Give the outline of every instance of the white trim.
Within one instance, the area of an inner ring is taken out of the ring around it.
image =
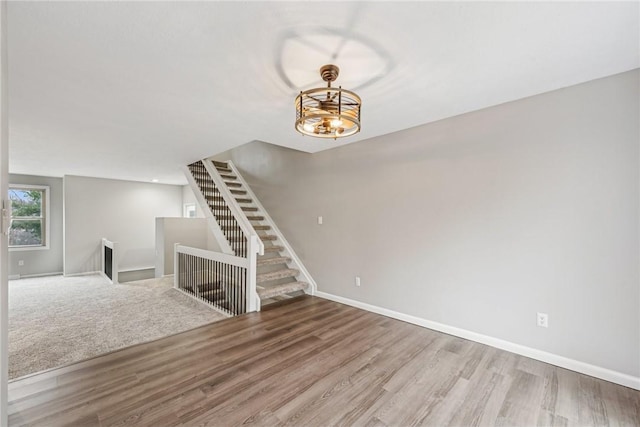
[[[180,245],[179,243],[175,243],[174,246],[174,288],[179,289],[179,279],[180,275],[179,266],[178,253],[178,249]]]
[[[152,267],[137,267],[125,269],[121,269],[117,272],[120,273],[126,273],[131,272],[138,271],[155,270],[155,266],[150,266]]]
[[[119,284],[119,279],[118,277],[119,273],[119,267],[118,262],[119,250],[118,252],[119,242],[113,242],[105,238],[101,238],[101,269],[100,274],[112,284]],[[112,263],[111,270],[112,278],[109,278],[105,273],[105,247],[111,248],[112,252]]]
[[[540,350],[459,328],[402,313],[343,297],[323,292],[317,291],[316,296],[358,308],[392,318],[483,344],[517,354],[587,375],[635,389],[640,391],[640,377],[636,377],[616,371]]]
[[[192,202],[188,203],[184,203],[183,206],[183,218],[196,218],[197,216],[197,204]],[[195,214],[196,215],[192,217],[188,215],[188,207],[193,207],[193,210]]]
[[[8,196],[8,186],[9,176],[8,169],[9,147],[8,92],[7,6],[7,2],[3,0],[0,4],[0,202],[0,208],[10,209],[10,203]],[[4,230],[0,230],[0,426],[8,426],[8,300],[8,227],[3,226]]]
[[[91,271],[89,272],[82,272],[78,273],[64,274],[64,277],[77,277],[81,276],[98,275],[105,277],[102,273],[101,271]]]
[[[248,262],[247,275],[246,312],[260,311],[260,299],[257,290],[257,255],[261,248],[264,253],[264,246],[260,246],[262,243],[257,235],[253,234],[248,238],[247,264]]]
[[[249,261],[245,258],[235,256],[219,252],[210,251],[198,248],[176,245],[175,248],[176,253],[181,253],[228,264],[249,269]]]
[[[9,251],[12,252],[31,251],[48,250],[51,248],[48,246],[37,246],[33,245],[35,246],[15,246],[9,247]]]
[[[44,216],[38,217],[44,220],[45,231],[44,235],[45,245],[34,245],[28,246],[24,245],[16,246],[9,246],[9,252],[40,250],[50,250],[50,186],[46,185],[20,184],[13,184],[9,183],[9,190],[14,189],[26,189],[43,190],[45,198],[44,203]],[[13,217],[11,212],[10,219]]]
[[[63,272],[50,272],[48,273],[31,274],[25,275],[16,275],[19,276],[17,277],[22,279],[27,278],[34,278],[43,277],[56,276],[63,275]]]

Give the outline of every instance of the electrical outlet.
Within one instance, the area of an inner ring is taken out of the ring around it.
[[[322,216],[318,216],[317,221],[318,225],[322,225],[323,223],[323,218]]]
[[[18,262],[18,266],[24,266],[24,260],[19,260]]]
[[[360,287],[361,285],[360,277],[358,276],[356,276],[355,279],[355,286]]]
[[[548,314],[538,312],[537,315],[537,326],[541,327],[548,328]]]

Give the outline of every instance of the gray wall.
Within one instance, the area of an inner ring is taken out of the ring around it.
[[[103,237],[119,243],[119,270],[147,269],[155,265],[155,217],[178,217],[182,215],[182,187],[178,186],[73,176],[64,176],[64,213],[65,217],[64,274],[74,274],[100,270],[100,242]],[[146,273],[153,277],[153,268]]]
[[[62,178],[14,174],[9,174],[9,184],[45,185],[50,187],[50,236],[49,249],[35,250],[9,250],[9,277],[61,273],[63,269],[63,182]],[[25,261],[23,266],[17,265],[20,260]]]
[[[204,214],[195,196],[193,191],[189,185],[182,186],[182,198],[183,204],[196,204],[196,216],[199,218],[205,218]]]
[[[250,143],[215,158],[233,160],[316,280],[319,290],[516,343],[635,376],[640,375],[639,210],[639,71],[630,72],[498,106],[311,155],[263,143]],[[536,327],[536,311],[549,313],[549,329]],[[362,277],[362,287],[354,287],[355,275]],[[324,216],[324,225],[316,225],[318,215]],[[366,130],[366,97],[363,126]]]
[[[176,243],[186,246],[213,251],[220,252],[220,248],[211,231],[207,219],[203,218],[156,218],[156,248],[155,277],[162,277],[166,275],[174,274],[174,247]]]

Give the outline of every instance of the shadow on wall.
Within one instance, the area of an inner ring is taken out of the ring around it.
[[[386,76],[395,68],[395,64],[388,52],[371,39],[350,28],[357,28],[357,19],[363,15],[363,4],[351,4],[349,17],[346,23],[340,27],[321,25],[288,30],[281,35],[276,43],[274,52],[276,72],[283,83],[295,94],[302,90],[325,85],[318,73],[319,67],[329,63],[334,63],[340,67],[339,84],[355,91],[369,86]]]

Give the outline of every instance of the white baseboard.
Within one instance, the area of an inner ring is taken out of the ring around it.
[[[47,273],[31,274],[23,275],[19,274],[15,275],[9,275],[8,278],[10,280],[14,280],[32,278],[45,277],[62,275],[64,273],[60,272],[51,272]]]
[[[150,270],[155,270],[155,266],[150,266],[152,267],[137,267],[125,269],[121,269],[117,272],[120,274],[121,273],[125,273]]]
[[[20,278],[32,278],[43,277],[54,276],[58,276],[64,274],[61,272],[51,272],[49,273],[34,274],[24,275],[19,275]]]
[[[94,275],[103,274],[99,271],[94,271],[90,272],[85,272],[68,274],[64,274],[64,277],[72,277],[83,276]]]
[[[316,296],[351,306],[413,324],[487,345],[577,372],[635,389],[640,391],[640,377],[636,377],[562,356],[532,348],[493,337],[409,315],[347,298],[323,292],[317,291]]]
[[[155,269],[154,265],[151,267],[140,267],[118,270],[118,274],[122,273],[126,273],[139,271],[143,271]],[[64,274],[65,277],[87,276],[88,275],[102,274],[102,272],[100,271],[91,271],[89,272],[85,272],[68,274]],[[64,273],[55,273],[58,274],[62,274]],[[28,277],[26,276],[21,276],[24,277]],[[29,276],[32,277],[36,277],[34,276]]]

